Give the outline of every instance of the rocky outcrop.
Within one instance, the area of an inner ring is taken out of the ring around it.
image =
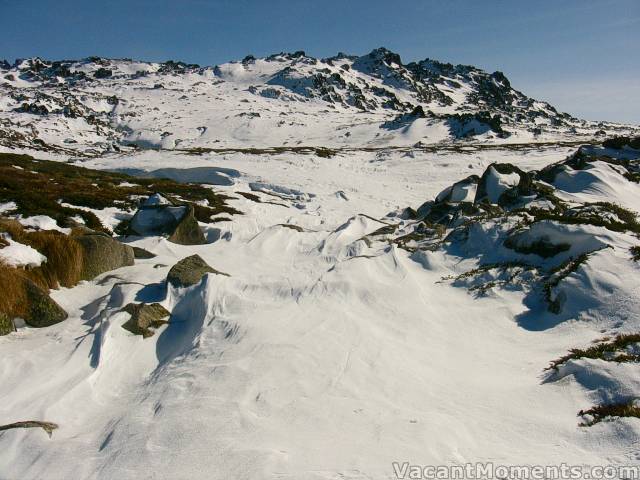
[[[136,335],[142,335],[145,339],[154,335],[156,329],[167,323],[170,312],[158,303],[149,304],[141,303],[140,304],[130,303],[122,309],[131,315],[131,319],[121,326]]]
[[[157,193],[149,197],[140,207],[132,219],[129,226],[129,233],[133,235],[145,236],[154,235],[165,235],[171,242],[184,245],[206,244],[206,240],[194,215],[194,207],[190,205],[175,205]]]
[[[172,267],[169,272],[167,278],[168,283],[175,287],[187,287],[199,283],[203,276],[208,273],[212,273],[222,275],[229,276],[228,274],[218,271],[210,266],[198,255],[194,254],[181,260]]]
[[[97,233],[86,234],[75,237],[75,240],[80,244],[82,252],[82,261],[81,280],[90,280],[105,272],[126,266],[130,266],[134,264],[134,252],[132,247],[125,245],[106,235]]]
[[[616,149],[618,150],[627,147],[635,149],[640,149],[640,136],[632,138],[625,136],[621,136],[608,139],[603,142],[603,147],[608,148]]]

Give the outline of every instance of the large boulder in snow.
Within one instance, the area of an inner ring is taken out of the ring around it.
[[[174,205],[160,194],[153,194],[140,207],[132,219],[129,226],[129,233],[140,236],[159,235],[166,235],[169,241],[179,244],[190,245],[205,244],[206,240],[194,215],[194,208],[190,205]]]
[[[464,179],[455,183],[438,194],[435,200],[435,203],[449,203],[472,202],[474,201],[479,180],[478,175],[472,175]]]
[[[161,305],[157,303],[149,304],[140,303],[140,304],[130,303],[122,309],[131,315],[131,319],[121,326],[127,330],[137,335],[141,335],[146,338],[154,335],[154,330],[167,323],[170,312]]]
[[[182,218],[178,223],[172,233],[168,236],[168,240],[174,243],[185,245],[198,245],[206,243],[206,239],[202,231],[199,226],[198,222],[194,215],[194,206],[189,205],[186,212]]]
[[[7,334],[14,330],[13,319],[20,318],[33,327],[46,327],[61,322],[67,318],[67,314],[55,301],[51,299],[48,293],[26,276],[23,269],[0,265],[0,313],[0,328],[1,334]]]
[[[105,272],[126,266],[130,266],[134,264],[134,252],[132,247],[123,244],[105,234],[95,233],[90,233],[74,237],[81,247],[82,253],[82,267],[80,276],[81,280],[90,280]]]
[[[208,273],[219,274],[229,276],[226,274],[219,271],[208,265],[199,255],[195,254],[181,260],[172,267],[168,273],[167,280],[170,285],[177,287],[187,287],[199,283],[203,276]]]
[[[487,168],[478,182],[474,203],[485,201],[492,204],[498,204],[503,193],[518,186],[525,173],[516,166],[506,163],[494,163]]]
[[[25,292],[28,306],[26,318],[24,318],[25,322],[30,326],[39,328],[51,326],[66,319],[68,315],[48,294],[34,283],[25,278],[24,281],[24,292]]]

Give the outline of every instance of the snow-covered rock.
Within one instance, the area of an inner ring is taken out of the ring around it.
[[[47,258],[31,246],[22,244],[13,240],[7,234],[0,234],[0,238],[9,244],[0,248],[0,260],[5,264],[14,267],[36,267],[47,261]]]

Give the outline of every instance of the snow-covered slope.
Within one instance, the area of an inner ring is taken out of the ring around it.
[[[5,478],[203,478],[395,479],[392,462],[437,466],[491,461],[495,465],[579,465],[636,464],[640,421],[630,417],[581,428],[577,412],[599,403],[633,399],[640,394],[640,372],[636,362],[617,363],[601,359],[573,359],[547,373],[548,362],[599,338],[640,329],[639,266],[630,259],[629,247],[639,243],[613,207],[595,217],[607,220],[599,226],[584,202],[612,201],[637,211],[638,151],[587,147],[563,161],[569,150],[414,153],[359,152],[327,158],[285,152],[270,157],[242,154],[188,156],[174,151],[92,159],[85,164],[102,169],[218,165],[246,172],[218,190],[237,198],[230,203],[245,214],[206,227],[213,244],[183,247],[156,236],[132,242],[158,255],[52,295],[71,315],[66,321],[45,329],[23,329],[0,339],[0,418],[7,422],[37,418],[59,424],[51,439],[39,430],[11,431],[0,435],[0,471]],[[121,328],[130,316],[121,309],[131,301],[159,302],[172,313],[171,323],[146,340]],[[228,276],[210,274],[194,287],[178,289],[164,283],[170,265],[194,252]],[[545,300],[543,285],[560,272],[554,268],[585,253],[590,257],[551,286],[552,296]],[[555,205],[561,205],[566,219],[541,217]],[[547,303],[564,295],[559,312],[550,311]],[[455,178],[478,174],[447,189]]]
[[[207,245],[179,245],[159,236],[120,238],[155,255],[71,287],[50,291],[70,318],[47,328],[23,327],[0,338],[0,425],[31,419],[58,424],[51,438],[38,429],[0,431],[0,479],[397,479],[392,462],[439,466],[491,461],[493,465],[575,465],[587,473],[595,465],[639,465],[640,419],[628,416],[599,420],[590,407],[624,404],[628,411],[640,413],[640,321],[639,202],[640,150],[617,142],[576,147],[573,143],[606,134],[634,133],[636,127],[578,120],[512,89],[504,75],[428,60],[404,65],[394,53],[379,48],[367,55],[313,59],[300,52],[239,61],[213,67],[92,58],[79,61],[47,62],[35,59],[0,65],[0,149],[140,176],[118,186],[154,185],[159,176],[203,185],[229,197],[227,213],[201,225]],[[170,320],[147,339],[121,328],[132,316],[122,309],[131,302],[159,303],[171,313]],[[174,263],[195,253],[222,274],[209,273],[196,285],[180,289],[165,282]],[[108,233],[132,217],[129,200],[102,209],[55,198],[61,208],[90,212]],[[25,228],[70,230],[46,215],[23,217],[0,179],[0,215],[16,217]],[[46,261],[37,251],[3,236],[6,264],[25,265]]]
[[[598,135],[629,132],[633,127],[606,123],[586,122],[556,111],[551,105],[530,98],[514,89],[501,71],[490,74],[470,66],[447,64],[432,60],[404,64],[398,55],[381,47],[360,57],[341,54],[327,59],[314,59],[301,52],[280,54],[258,59],[252,57],[210,68],[176,62],[154,63],[96,58],[50,62],[36,58],[0,64],[0,146],[90,156],[123,149],[126,145],[166,149],[233,148],[288,146],[349,147],[430,144],[473,138],[477,142],[521,143],[534,141],[585,140]]]

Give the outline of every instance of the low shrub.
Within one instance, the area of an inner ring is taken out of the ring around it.
[[[69,226],[74,224],[73,217],[80,216],[83,220],[85,225],[93,230],[111,233],[109,227],[102,224],[95,214],[74,206],[101,209],[114,206],[130,212],[138,207],[139,198],[148,196],[154,193],[160,193],[176,204],[193,204],[196,208],[196,219],[208,223],[211,217],[222,213],[233,214],[241,213],[224,203],[228,197],[217,194],[210,188],[197,184],[185,184],[166,179],[140,178],[118,173],[88,169],[71,165],[61,162],[38,160],[26,155],[0,153],[0,202],[15,202],[17,207],[15,213],[25,216],[46,215],[56,220],[59,226]],[[62,206],[62,202],[73,206],[68,207]]]
[[[580,424],[582,426],[592,426],[608,418],[615,417],[631,417],[640,418],[640,407],[636,406],[633,399],[628,401],[612,404],[606,404],[595,406],[587,410],[581,410],[577,415],[583,417],[587,415],[592,417],[589,419]]]
[[[568,361],[584,358],[595,359],[601,359],[607,361],[612,361],[622,363],[640,361],[640,355],[634,354],[630,354],[624,350],[628,347],[640,343],[640,332],[633,334],[621,334],[612,339],[604,338],[596,341],[594,345],[585,349],[581,349],[577,348],[571,349],[569,354],[563,356],[551,362],[549,367],[545,370],[556,370],[562,365]]]
[[[47,290],[61,286],[68,287],[76,285],[81,280],[82,262],[82,253],[80,245],[74,240],[73,236],[69,236],[57,231],[26,231],[18,221],[6,219],[0,219],[0,232],[8,233],[13,240],[32,247],[47,257],[47,261],[38,267],[22,270],[22,275],[28,278],[41,288]]]

